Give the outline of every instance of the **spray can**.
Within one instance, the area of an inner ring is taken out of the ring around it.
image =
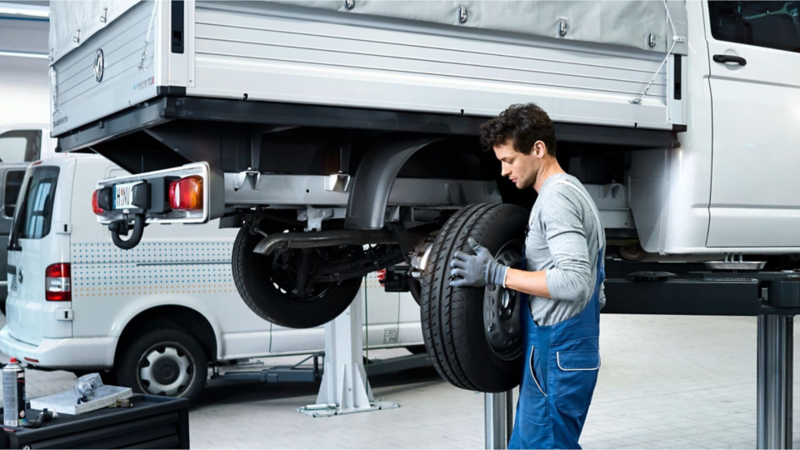
[[[25,386],[25,371],[16,358],[11,358],[10,362],[2,369],[4,421],[4,426],[23,427],[27,422]]]

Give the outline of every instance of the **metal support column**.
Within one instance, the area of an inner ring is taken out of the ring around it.
[[[508,391],[500,393],[485,393],[485,445],[486,449],[497,450],[506,450],[513,426],[513,390]]]
[[[347,309],[338,317],[325,325],[325,353],[323,377],[316,404],[298,408],[299,413],[313,417],[321,417],[396,408],[400,406],[396,403],[383,401],[374,401],[373,394],[367,379],[363,361],[363,288]]]
[[[757,448],[762,449],[786,449],[792,447],[792,394],[793,372],[793,316],[761,315],[758,318],[758,391]]]

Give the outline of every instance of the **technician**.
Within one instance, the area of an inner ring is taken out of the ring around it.
[[[502,166],[502,176],[507,177],[520,189],[533,188],[539,193],[529,219],[524,248],[524,270],[513,269],[496,262],[489,251],[471,237],[469,243],[475,255],[457,251],[452,262],[452,286],[465,287],[499,286],[523,293],[520,309],[524,343],[526,353],[514,427],[508,448],[580,448],[578,441],[589,409],[600,366],[599,343],[599,312],[605,302],[603,290],[604,271],[603,260],[605,236],[597,208],[581,182],[564,171],[556,160],[556,138],[554,126],[547,113],[535,104],[511,106],[481,127],[481,140],[486,149],[493,149]]]

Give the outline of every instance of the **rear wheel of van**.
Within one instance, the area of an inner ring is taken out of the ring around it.
[[[154,395],[185,398],[193,401],[201,392],[208,376],[208,362],[202,347],[194,337],[181,330],[169,328],[162,328],[146,332],[122,349],[116,372],[120,385],[130,387],[136,392]]]
[[[274,254],[267,256],[252,252],[264,236],[251,233],[249,227],[243,225],[238,234],[233,248],[232,261],[233,276],[238,291],[249,308],[262,318],[280,326],[295,328],[311,328],[327,323],[339,316],[351,303],[361,287],[361,277],[348,279],[337,283],[316,283],[309,286],[305,292],[299,293],[297,288],[298,268],[303,256],[300,250],[290,250],[281,254]],[[324,261],[312,261],[311,264],[324,264]]]
[[[421,321],[425,346],[436,370],[445,380],[462,389],[486,392],[503,392],[518,386],[522,372],[523,349],[520,322],[520,297],[518,293],[498,287],[450,287],[450,264],[456,251],[473,254],[467,242],[468,237],[473,237],[490,251],[496,260],[510,267],[519,268],[528,212],[517,206],[506,204],[476,204],[461,209],[448,220],[434,241],[430,258],[422,283]]]

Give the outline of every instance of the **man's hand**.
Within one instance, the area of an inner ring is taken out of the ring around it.
[[[449,286],[460,287],[483,287],[489,285],[500,286],[504,287],[505,278],[508,267],[496,262],[489,250],[479,244],[474,238],[470,237],[468,243],[475,253],[475,256],[458,251],[455,253],[450,265],[452,269],[451,274],[453,276]]]

